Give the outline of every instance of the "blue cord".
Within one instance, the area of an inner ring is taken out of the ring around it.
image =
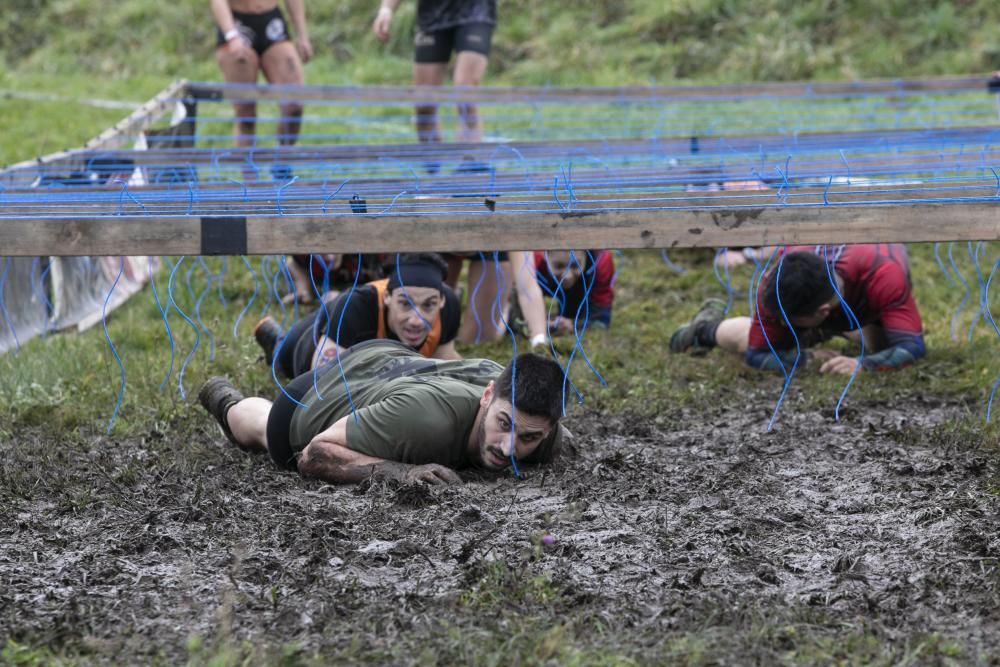
[[[201,335],[201,330],[191,319],[178,305],[174,297],[174,290],[175,276],[178,269],[186,258],[186,256],[182,256],[173,267],[168,283],[168,290],[169,302],[172,306],[195,332],[196,338],[192,348],[182,363],[178,378],[178,386],[180,395],[182,399],[186,399],[186,392],[184,388],[183,381],[187,366],[193,357],[200,343]]]
[[[587,269],[581,266],[581,278],[584,288],[584,294],[583,299],[574,317],[574,335],[582,357],[590,369],[595,375],[602,386],[607,387],[607,383],[592,363],[583,347],[582,338],[582,332],[585,332],[589,323],[589,296],[597,277],[597,265],[589,249],[586,253],[592,276],[588,284],[587,279]],[[579,318],[581,310],[585,311],[583,327],[579,327]],[[571,250],[571,258],[576,254]],[[580,264],[578,257],[576,260],[578,267]]]
[[[198,323],[208,337],[209,345],[209,361],[213,363],[215,356],[215,340],[214,335],[204,322],[202,318],[200,310],[202,302],[211,290],[212,282],[212,276],[202,256],[198,256],[198,260],[199,264],[205,272],[207,281],[205,289],[201,292],[195,302],[194,311]],[[189,269],[189,288],[190,286],[190,275],[191,271]]]
[[[764,280],[766,276],[766,271],[771,262],[778,252],[778,248],[775,248],[764,265],[759,275],[757,288],[755,291],[755,308],[753,312],[756,314],[758,323],[766,343],[772,355],[778,363],[787,383],[789,379],[789,374],[781,357],[771,342],[767,333],[767,330],[760,315],[759,293],[760,285]]]
[[[241,255],[241,259],[253,278],[254,282],[253,292],[245,307],[240,312],[234,324],[232,332],[234,340],[236,341],[238,328],[242,320],[253,304],[257,297],[259,285],[259,281],[258,276],[247,259],[245,255]]]
[[[713,272],[718,282],[722,285],[726,292],[727,297],[726,306],[723,315],[726,316],[731,311],[734,297],[734,290],[732,286],[729,270],[728,250],[727,246],[717,249],[713,262]],[[719,271],[718,262],[720,255],[724,260],[724,279]]]
[[[840,409],[849,389],[856,377],[862,367],[865,353],[865,344],[863,331],[860,322],[842,294],[835,279],[828,256],[828,248],[825,244],[823,248],[824,262],[831,285],[839,299],[843,310],[848,317],[848,324],[857,327],[859,333],[861,349],[858,365],[852,373],[849,379],[841,393],[835,408],[835,420],[839,422]]]
[[[780,292],[780,272],[783,264],[784,254],[777,264],[775,282],[777,302],[783,319],[789,328],[795,342],[796,350],[796,356],[791,369],[786,376],[785,382],[774,411],[768,424],[767,432],[771,431],[778,412],[784,399],[793,376],[797,368],[801,355],[801,350],[798,338],[795,332],[794,328],[781,303]]]
[[[950,325],[951,329],[951,338],[957,342],[958,339],[956,330],[957,326],[957,322],[970,296],[970,286],[959,270],[955,262],[953,255],[954,242],[949,242],[948,247],[948,259],[956,277],[961,283],[964,289],[964,293],[961,301],[952,317]]]
[[[968,252],[969,256],[972,261],[973,267],[979,282],[979,303],[980,307],[973,318],[968,331],[968,343],[972,342],[973,333],[981,318],[986,320],[983,301],[986,288],[986,284],[979,261],[979,255],[982,249],[983,241],[977,243],[974,252],[972,242],[968,242]]]
[[[164,309],[159,297],[154,277],[153,262],[152,258],[149,258],[148,265],[149,278],[151,287],[156,305],[161,315],[170,346],[170,361],[167,373],[160,385],[159,391],[163,391],[172,373],[175,360],[175,342],[169,322],[168,317],[168,311]]]
[[[108,423],[107,432],[110,435],[121,405],[123,401],[126,379],[124,365],[110,336],[107,325],[107,306],[124,272],[124,264],[125,260],[124,256],[120,258],[120,266],[119,271],[104,301],[102,309],[102,322],[107,342],[115,359],[119,366],[121,375],[119,392],[113,413]]]
[[[513,349],[511,367],[512,365],[511,399],[511,449],[509,457],[515,478],[520,479],[521,475],[517,462],[516,449],[516,392],[517,342],[515,334],[501,310],[500,318],[511,339]],[[498,295],[504,292],[504,282],[498,259],[498,253],[494,251],[494,272],[497,282]]]
[[[476,327],[476,331],[475,344],[479,344],[481,339],[482,329],[482,325],[478,311],[477,294],[485,278],[486,272],[486,261],[484,253],[480,251],[479,256],[482,269],[479,279],[473,289],[470,296],[470,306]]]
[[[337,361],[342,379],[355,422],[359,422],[349,385],[343,366],[340,351],[340,336],[343,319],[351,299],[355,293],[361,270],[362,260],[362,256],[359,252],[357,259],[357,264],[355,277],[340,314],[335,335],[335,344],[338,348]],[[316,370],[314,367],[314,386],[316,379]],[[383,307],[380,303],[378,307]]]
[[[661,251],[661,258],[668,268],[675,273],[680,274],[686,273],[686,268],[675,263],[671,259],[666,248],[662,248]]]

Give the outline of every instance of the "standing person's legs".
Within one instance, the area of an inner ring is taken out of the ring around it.
[[[506,316],[507,306],[514,279],[514,274],[509,260],[503,257],[498,263],[493,261],[490,253],[485,253],[486,261],[471,261],[468,271],[468,311],[464,314],[457,338],[459,342],[465,343],[486,342],[496,340],[507,332],[501,318]]]
[[[217,61],[226,83],[238,83],[251,84],[256,83],[258,71],[260,64],[257,54],[249,48],[243,49],[235,53],[223,46],[216,50]],[[243,102],[234,104],[235,121],[234,126],[234,141],[237,147],[252,147],[255,140],[256,112],[256,102]],[[245,180],[256,180],[256,170],[249,166],[243,168],[243,176]]]
[[[457,53],[454,72],[454,85],[459,86],[480,86],[488,65],[488,57],[478,52],[465,50]],[[473,104],[462,104],[457,107],[460,120],[458,136],[460,142],[476,143],[481,141],[481,127],[477,107]]]
[[[300,85],[304,83],[303,65],[297,51],[291,41],[281,41],[270,46],[262,55],[260,61],[261,67],[268,82],[273,84]],[[281,117],[277,126],[279,145],[295,145],[299,134],[304,106],[298,101],[287,101],[280,104]]]
[[[415,106],[416,122],[416,129],[419,141],[424,142],[441,142],[441,136],[437,118],[437,105],[429,104]],[[415,62],[413,66],[413,81],[416,86],[439,86],[443,85],[447,69],[447,62]]]

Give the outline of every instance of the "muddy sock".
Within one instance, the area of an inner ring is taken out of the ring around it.
[[[696,346],[704,348],[714,348],[716,345],[716,332],[722,320],[712,321],[701,322],[696,325],[694,338]]]

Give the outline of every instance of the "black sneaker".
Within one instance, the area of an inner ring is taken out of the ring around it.
[[[700,344],[697,336],[699,328],[702,324],[709,323],[716,324],[724,319],[726,305],[724,301],[712,298],[704,301],[699,310],[691,321],[675,330],[670,339],[669,347],[671,352],[678,353],[689,352],[696,353],[706,353],[710,348]]]
[[[217,421],[223,433],[230,442],[238,447],[242,446],[234,437],[228,425],[227,414],[231,407],[245,398],[241,392],[233,386],[227,378],[215,376],[208,379],[203,385],[199,391],[198,397],[201,404]]]
[[[266,364],[271,365],[273,358],[274,351],[282,335],[281,327],[270,316],[266,316],[258,322],[253,331],[255,339],[264,352]]]

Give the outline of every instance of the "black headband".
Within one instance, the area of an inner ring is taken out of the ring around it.
[[[442,278],[442,272],[440,268],[431,264],[422,263],[401,263],[390,275],[387,286],[390,291],[400,287],[424,287],[433,288],[439,291],[443,291]]]

